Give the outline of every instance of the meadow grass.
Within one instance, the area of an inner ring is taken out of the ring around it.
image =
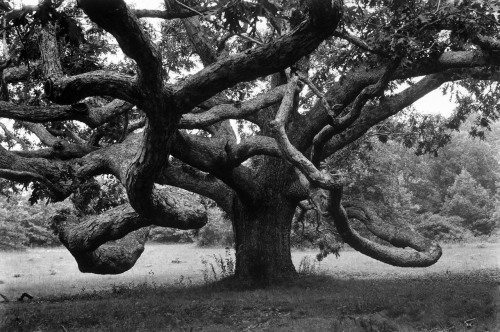
[[[65,264],[53,264],[51,268],[56,273],[52,278],[59,277],[59,287],[51,284],[48,291],[32,289],[36,299],[31,302],[12,302],[0,304],[0,331],[248,331],[500,331],[499,310],[499,274],[498,256],[500,249],[498,244],[448,247],[441,261],[428,269],[399,269],[387,266],[351,251],[344,252],[339,259],[329,258],[316,267],[315,272],[303,275],[288,284],[261,289],[241,290],[230,278],[205,284],[200,256],[208,259],[212,253],[223,256],[224,249],[200,249],[189,245],[153,246],[137,267],[145,276],[136,271],[136,275],[108,278],[96,278],[80,274],[81,279],[71,279],[72,271],[61,271]],[[19,293],[31,283],[25,270],[18,264],[19,277],[0,273],[3,283],[0,292]],[[40,270],[44,260],[58,262],[60,251],[45,252],[37,263]],[[294,252],[294,260],[297,267],[303,258],[312,256],[314,252]],[[95,285],[71,288],[72,283],[86,284],[93,280]],[[38,254],[36,250],[22,254],[28,256]],[[166,282],[164,277],[170,270],[170,277]],[[150,266],[152,258],[160,261]]]

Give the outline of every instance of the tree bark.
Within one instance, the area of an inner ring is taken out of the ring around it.
[[[291,251],[290,236],[293,216],[298,202],[290,198],[284,194],[294,176],[293,168],[284,161],[276,158],[266,157],[257,175],[260,190],[253,195],[254,199],[250,201],[235,197],[233,207],[233,229],[235,236],[236,262],[236,277],[244,281],[257,286],[263,286],[285,280],[297,275],[291,257]]]
[[[251,284],[263,286],[293,277],[296,273],[291,257],[290,235],[293,215],[296,207],[277,193],[271,193],[259,205],[245,204],[238,200],[235,204],[234,208],[233,227],[235,235],[236,263],[236,277]]]

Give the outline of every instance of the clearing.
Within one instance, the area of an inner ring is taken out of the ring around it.
[[[293,283],[283,286],[241,291],[228,282],[206,283],[221,278],[220,266],[215,263],[214,255],[231,261],[224,248],[200,248],[190,244],[162,245],[149,245],[135,267],[130,271],[118,276],[101,276],[79,273],[75,262],[65,249],[34,249],[23,252],[3,252],[0,256],[0,292],[12,302],[0,302],[0,331],[95,331],[99,330],[136,331],[176,330],[183,331],[500,331],[500,243],[447,245],[440,261],[432,267],[404,269],[389,266],[351,250],[342,251],[340,258],[330,256],[319,264],[303,268],[304,275]],[[296,267],[302,262],[311,263],[316,251],[295,251],[293,256]],[[34,296],[32,301],[14,302],[24,291]],[[215,276],[210,263],[214,265]]]

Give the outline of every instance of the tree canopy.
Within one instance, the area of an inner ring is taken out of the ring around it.
[[[453,119],[433,129],[432,140],[423,139],[431,126],[408,120],[406,125],[422,133],[406,143],[417,145],[422,152],[434,151],[448,140],[444,127],[457,128],[473,112],[476,118],[470,131],[479,137],[498,116],[499,40],[499,4],[495,1],[320,1],[187,1],[165,0],[163,10],[133,9],[122,0],[79,0],[75,2],[43,0],[38,5],[12,9],[4,2],[3,17],[4,58],[2,64],[0,117],[16,121],[12,130],[2,124],[5,144],[0,149],[0,177],[20,183],[33,183],[33,199],[47,197],[56,202],[82,192],[100,175],[113,175],[125,189],[128,201],[87,217],[59,215],[53,221],[60,240],[76,258],[81,272],[120,273],[131,268],[142,253],[150,225],[194,230],[207,224],[206,208],[194,193],[213,199],[232,219],[237,257],[236,274],[243,278],[266,280],[294,273],[290,252],[290,233],[296,206],[313,206],[321,212],[322,220],[336,229],[345,242],[366,255],[396,266],[429,266],[441,257],[441,247],[406,225],[395,226],[384,222],[369,206],[343,197],[344,179],[335,167],[324,167],[323,161],[332,159],[341,165],[346,149],[374,128],[440,86],[456,92],[459,106]],[[382,243],[368,239],[350,226],[352,218],[362,222]],[[243,130],[253,129],[251,133],[234,132],[235,121]],[[124,60],[112,61],[118,50],[124,54]],[[39,144],[27,139],[26,134],[37,136]]]

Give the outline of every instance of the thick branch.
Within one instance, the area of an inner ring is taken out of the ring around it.
[[[289,140],[285,127],[290,114],[294,109],[295,99],[297,91],[297,85],[298,77],[294,76],[291,80],[275,119],[271,124],[275,132],[276,140],[278,143],[279,147],[286,159],[306,176],[313,186],[328,189],[333,189],[338,187],[338,183],[332,179],[329,175],[320,171],[299,151],[293,146]]]
[[[45,92],[48,98],[52,101],[59,104],[73,104],[87,97],[96,96],[109,96],[127,101],[132,104],[138,105],[142,102],[143,98],[137,85],[136,85],[134,77],[107,71],[93,71],[95,72],[86,73],[70,77],[61,78],[54,81],[49,79],[45,84]]]
[[[76,120],[85,123],[91,128],[95,128],[107,122],[113,118],[130,110],[134,105],[117,99],[101,107],[89,108],[86,104],[82,103],[62,106],[57,105],[45,106],[36,106],[18,105],[8,102],[0,101],[0,117],[35,123],[42,123],[54,121]]]
[[[417,61],[411,68],[402,68],[395,71],[391,78],[391,80],[422,76],[442,72],[452,68],[475,68],[486,67],[500,63],[500,57],[495,56],[491,52],[481,51],[458,51],[454,52],[446,52],[436,59],[424,59]],[[375,84],[384,72],[382,68],[373,69],[362,67],[353,70],[342,77],[340,81],[335,83],[330,87],[325,95],[330,105],[340,104],[345,105],[350,104],[363,89],[371,84]],[[292,141],[297,142],[299,150],[304,151],[309,148],[315,135],[321,131],[330,120],[329,115],[323,106],[322,102],[317,102],[304,118],[295,122],[290,129],[293,134]]]
[[[219,92],[240,82],[248,81],[256,78],[274,73],[290,66],[306,55],[313,51],[321,42],[332,34],[340,20],[341,6],[338,1],[328,2],[314,0],[310,2],[311,17],[293,32],[271,43],[256,47],[247,51],[224,58],[209,66],[187,79],[176,94],[180,109],[187,113],[195,106]]]
[[[414,85],[395,95],[386,98],[377,105],[372,107],[365,108],[360,116],[355,123],[343,132],[333,137],[326,145],[323,152],[323,158],[330,155],[354,141],[360,137],[376,124],[395,114],[404,108],[410,105],[428,93],[436,89],[444,83],[448,81],[459,80],[465,77],[480,79],[499,79],[498,71],[490,69],[481,70],[481,68],[476,69],[451,70],[437,74],[429,75],[422,79]]]
[[[197,128],[202,128],[206,126],[214,124],[222,120],[231,119],[243,119],[254,113],[277,103],[282,99],[286,89],[285,84],[262,94],[252,99],[239,104],[228,104],[218,105],[205,112],[193,114],[193,113],[184,114],[179,124],[180,128],[190,129]]]
[[[324,220],[330,224],[335,226],[344,241],[356,250],[366,255],[375,259],[391,265],[403,267],[424,267],[429,266],[437,262],[442,254],[441,248],[438,244],[423,237],[407,228],[397,228],[381,222],[378,218],[374,220],[372,215],[369,216],[365,213],[355,213],[351,208],[349,215],[340,203],[341,194],[339,190],[332,192],[323,192],[322,202],[323,216]],[[398,247],[409,247],[415,250],[400,249],[376,243],[363,237],[350,226],[349,221],[350,216],[356,218],[361,218],[375,235],[394,244]]]
[[[221,181],[211,174],[202,172],[185,164],[181,166],[170,166],[164,170],[157,181],[160,184],[164,184],[178,187],[204,196],[213,199],[222,209],[228,213],[232,213],[232,208],[234,192]]]
[[[120,0],[110,0],[106,1],[92,0],[77,0],[78,6],[82,8],[92,21],[96,23],[110,33],[115,37],[122,50],[126,55],[135,60],[140,70],[139,80],[144,84],[160,88],[162,83],[162,69],[161,56],[149,37],[143,30],[140,23],[135,15],[129,10],[124,1]]]
[[[203,31],[203,27],[201,25],[198,17],[192,17],[187,19],[183,19],[182,21],[187,33],[189,39],[194,48],[195,51],[200,57],[204,66],[207,66],[213,63],[217,60],[215,49],[211,46],[206,35]]]
[[[322,150],[327,141],[331,139],[336,134],[341,132],[347,128],[358,119],[363,108],[369,100],[382,94],[395,70],[399,66],[400,60],[396,59],[390,63],[376,84],[368,86],[362,90],[353,102],[348,111],[342,118],[336,118],[336,112],[332,114],[329,110],[331,118],[332,116],[331,123],[324,128],[314,137],[311,158],[312,163],[317,166],[322,159]]]
[[[176,143],[172,148],[172,155],[187,164],[200,170],[214,175],[243,197],[252,197],[259,189],[254,180],[254,174],[250,169],[242,165],[235,167],[237,163],[236,159],[231,158],[236,157],[230,153],[234,151],[231,147],[231,142],[226,139],[206,138],[182,133],[178,133]]]

